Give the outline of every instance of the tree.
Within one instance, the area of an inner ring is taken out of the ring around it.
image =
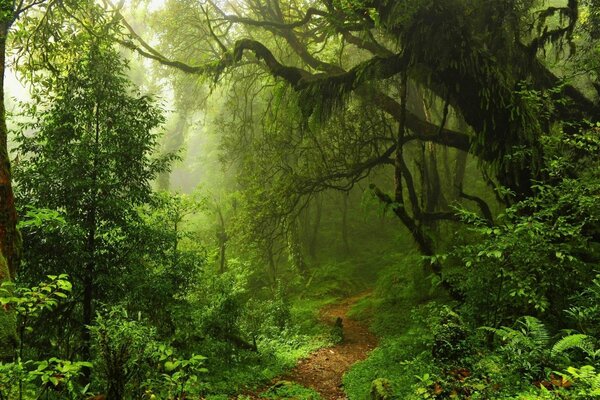
[[[248,1],[241,7],[209,1],[201,4],[168,3],[166,15],[181,15],[185,9],[186,20],[169,25],[168,40],[183,43],[193,37],[195,52],[193,58],[179,50],[187,46],[174,46],[173,51],[162,55],[130,29],[120,42],[145,56],[188,73],[212,76],[216,79],[242,71],[248,76],[258,76],[255,94],[271,84],[280,94],[282,83],[291,89],[286,95],[297,100],[300,127],[311,126],[313,133],[353,107],[372,106],[385,115],[383,122],[369,129],[372,153],[363,153],[339,171],[314,175],[305,188],[312,193],[326,187],[351,185],[367,176],[374,168],[389,165],[394,169],[395,189],[390,192],[374,185],[374,194],[395,213],[408,229],[423,255],[434,255],[436,244],[430,228],[435,221],[456,219],[454,213],[433,206],[434,202],[423,202],[420,194],[438,178],[436,173],[423,174],[429,181],[419,186],[410,163],[409,143],[417,141],[431,142],[473,154],[479,160],[486,181],[497,190],[503,203],[511,204],[532,194],[533,180],[544,179],[542,137],[551,134],[556,124],[565,123],[573,129],[584,119],[597,120],[600,116],[596,105],[582,89],[569,84],[545,63],[545,54],[552,52],[568,67],[576,33],[593,40],[594,19],[578,19],[580,11],[585,9],[595,16],[596,3],[567,0],[560,6],[548,6],[538,1],[412,0],[404,2],[384,0],[310,2],[300,5],[292,1]],[[270,124],[289,127],[295,131],[295,143],[302,144],[308,130],[293,128],[294,114],[282,113]],[[488,218],[490,207],[479,197],[467,194],[460,187],[461,199],[474,202]],[[531,89],[541,92],[546,102],[554,102],[554,107],[545,109],[527,97]],[[440,118],[432,117],[429,109],[423,112],[423,97],[433,97]],[[449,129],[452,117],[456,126],[469,126],[468,130]],[[349,144],[340,140],[333,148],[342,149]],[[427,167],[423,158],[420,171],[436,172]],[[436,262],[432,270],[440,275],[442,266]],[[440,199],[438,194],[430,193],[429,200]],[[592,84],[597,77],[591,73],[587,78]],[[304,187],[288,183],[288,188]],[[297,178],[296,169],[289,175]]]
[[[18,152],[21,159],[16,176],[20,196],[32,206],[60,210],[67,223],[57,236],[55,232],[32,232],[27,235],[26,245],[28,270],[23,273],[24,277],[34,277],[42,271],[57,270],[70,273],[75,281],[76,296],[82,307],[81,326],[84,358],[89,357],[89,332],[87,328],[93,321],[95,301],[111,291],[110,285],[118,285],[114,280],[127,265],[128,227],[137,217],[136,207],[148,201],[151,191],[150,183],[160,171],[166,170],[169,158],[152,159],[159,135],[157,128],[164,121],[160,111],[150,98],[136,93],[124,75],[127,67],[109,40],[103,39],[101,22],[94,26],[92,18],[89,28],[93,31],[79,31],[69,40],[63,40],[61,74],[48,76],[46,72],[33,71],[33,78],[37,91],[28,111],[34,123],[25,123],[24,127],[34,132],[23,131],[18,138]]]

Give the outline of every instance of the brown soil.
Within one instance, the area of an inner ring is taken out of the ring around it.
[[[315,351],[308,357],[299,361],[295,368],[287,374],[274,381],[284,380],[294,382],[317,391],[326,400],[347,399],[342,389],[342,378],[344,373],[355,363],[366,358],[369,352],[376,347],[377,343],[376,337],[370,332],[365,324],[346,318],[347,313],[354,303],[367,294],[363,294],[346,299],[341,302],[325,307],[321,312],[321,319],[326,323],[332,326],[336,318],[341,317],[343,321],[343,329],[344,339],[342,343],[329,348],[325,348]]]

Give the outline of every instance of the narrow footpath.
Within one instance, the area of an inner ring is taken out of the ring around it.
[[[283,380],[293,382],[312,389],[319,393],[324,400],[337,400],[346,399],[342,386],[342,379],[345,372],[355,363],[366,358],[369,352],[377,346],[376,338],[363,323],[347,318],[347,313],[356,302],[365,296],[364,293],[328,306],[322,309],[320,317],[324,322],[332,326],[338,317],[342,318],[344,339],[342,343],[334,346],[317,350],[306,358],[300,360],[294,369],[287,374],[278,378],[274,382]]]

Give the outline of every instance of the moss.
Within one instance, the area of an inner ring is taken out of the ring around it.
[[[370,400],[387,400],[392,399],[393,395],[391,382],[385,379],[378,378],[372,382],[371,386],[370,395]]]
[[[14,349],[17,343],[16,328],[16,317],[15,313],[0,306],[0,360],[10,358],[14,353]],[[2,254],[0,254],[0,283],[5,281],[10,280],[9,269],[6,261]]]

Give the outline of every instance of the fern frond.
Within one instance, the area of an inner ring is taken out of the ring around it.
[[[561,354],[569,350],[577,348],[583,351],[586,355],[590,355],[594,353],[594,342],[593,338],[587,335],[583,334],[573,334],[562,338],[556,343],[554,345],[551,352],[551,355],[554,356]]]
[[[538,319],[534,317],[530,316],[525,316],[519,319],[519,323],[523,325],[524,331],[523,333],[538,346],[542,346],[547,344],[550,340],[550,336],[548,331],[543,323]]]

